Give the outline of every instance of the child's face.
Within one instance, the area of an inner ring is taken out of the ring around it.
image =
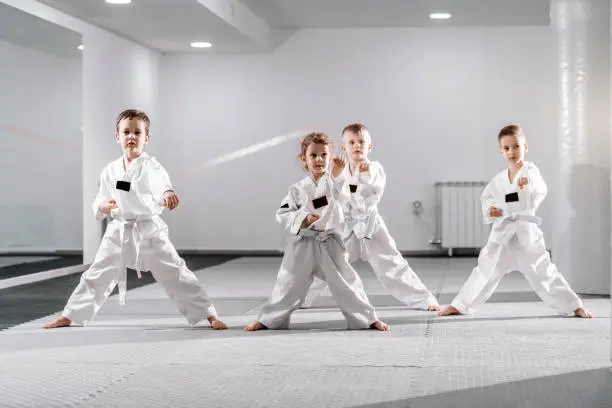
[[[331,155],[330,150],[328,145],[322,144],[312,143],[308,145],[306,150],[305,157],[302,157],[302,161],[306,164],[308,171],[314,176],[320,176],[326,172],[328,168],[331,159]]]
[[[118,129],[116,136],[117,141],[121,146],[124,152],[125,153],[131,156],[138,156],[142,151],[145,144],[149,141],[150,137],[146,130],[146,125],[144,121],[136,118],[124,119],[119,122]]]
[[[524,137],[522,136],[507,135],[502,137],[499,141],[500,149],[503,156],[506,160],[510,166],[514,166],[523,161],[524,160],[524,156],[527,151],[527,145]]]
[[[369,152],[372,148],[371,139],[368,131],[362,131],[358,133],[348,131],[343,134],[343,144],[342,149],[346,151],[351,161],[361,161],[366,160]]]

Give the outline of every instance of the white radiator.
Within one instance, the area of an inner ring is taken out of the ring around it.
[[[452,255],[452,250],[457,248],[480,249],[486,244],[490,230],[490,225],[484,224],[480,200],[480,196],[487,182],[481,181],[472,182],[467,181],[463,182],[435,182],[436,198],[436,235],[431,242],[449,250],[449,255]]]

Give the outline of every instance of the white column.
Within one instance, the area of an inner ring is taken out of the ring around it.
[[[148,113],[152,122],[152,130],[158,127],[157,118],[159,82],[160,55],[137,44],[109,34],[101,30],[89,30],[84,34],[83,69],[83,104],[84,117],[83,152],[83,263],[91,263],[100,244],[101,232],[101,222],[94,219],[92,206],[98,187],[99,176],[105,165],[122,156],[122,150],[115,140],[115,120],[120,111],[129,108],[141,109]]]
[[[558,176],[553,182],[557,183],[556,196],[548,199],[554,199],[554,220],[552,244],[552,253],[554,261],[575,291],[582,294],[610,294],[611,271],[610,261],[611,239],[610,172],[611,138],[610,23],[610,0],[551,0],[551,14],[555,53],[555,73],[558,77],[558,146]]]

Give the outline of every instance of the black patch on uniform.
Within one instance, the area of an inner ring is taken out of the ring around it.
[[[289,208],[289,204],[288,203],[286,203],[284,204],[279,208]]]
[[[350,191],[351,193],[355,193],[357,190],[357,185],[355,184],[349,184]]]
[[[514,202],[518,202],[519,200],[518,192],[514,192],[505,195],[505,202],[507,203]]]
[[[314,208],[317,209],[325,206],[328,205],[328,201],[326,196],[322,196],[320,197],[312,200],[312,201]]]
[[[128,192],[129,192],[131,187],[131,183],[127,181],[118,180],[116,184],[116,189],[121,190]]]

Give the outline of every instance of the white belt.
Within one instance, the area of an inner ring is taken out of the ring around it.
[[[517,221],[523,221],[533,223],[537,225],[540,225],[542,220],[541,217],[525,214],[508,214],[510,215],[503,216],[502,219],[505,219],[516,222]]]
[[[330,230],[326,231],[320,231],[309,229],[302,229],[299,233],[298,239],[303,238],[313,238],[317,241],[325,243],[329,238],[335,239],[343,245],[342,240],[340,235],[335,232]]]
[[[152,221],[158,216],[140,216],[128,219],[118,218],[112,220],[122,223],[124,227],[120,229],[121,253],[119,269],[116,278],[118,283],[119,295],[119,304],[125,305],[127,286],[127,268],[135,269],[140,280],[142,276],[139,267],[140,244],[143,238],[143,232],[141,228],[143,222]]]
[[[509,221],[514,223],[523,222],[527,222],[539,225],[541,224],[541,217],[525,214],[507,214],[509,215],[502,216],[499,222],[502,223],[505,221]],[[500,238],[499,243],[504,245],[516,234],[516,230],[517,226],[516,227],[508,231]]]
[[[353,232],[360,239],[366,237],[368,228],[368,218],[367,214],[362,214],[356,215],[350,214],[346,219],[346,228],[347,232]]]
[[[360,211],[356,212],[350,212],[346,218],[346,235],[349,236],[352,231],[358,239],[371,239],[372,235],[380,228],[379,216],[377,212],[370,212],[368,213]]]

